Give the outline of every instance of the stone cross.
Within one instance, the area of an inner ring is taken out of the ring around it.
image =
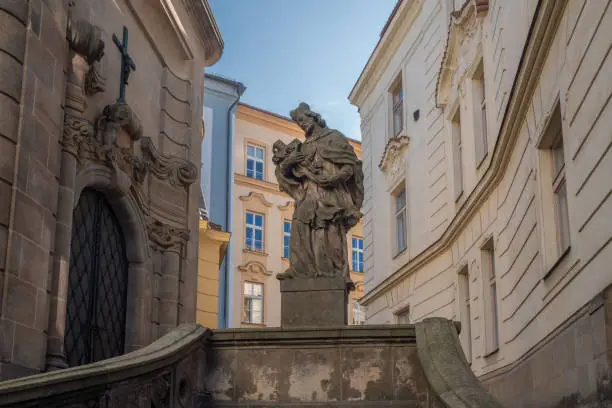
[[[129,76],[132,70],[136,70],[135,64],[131,58],[128,53],[128,30],[124,25],[123,30],[123,40],[121,43],[114,33],[112,37],[113,41],[119,50],[121,54],[121,74],[120,93],[117,103],[125,103],[125,92],[128,81]]]

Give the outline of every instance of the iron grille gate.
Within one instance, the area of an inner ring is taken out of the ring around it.
[[[116,217],[105,197],[95,190],[85,189],[81,195],[73,216],[65,337],[65,351],[69,367],[90,363],[123,354],[124,348],[127,292],[128,266],[123,233]]]

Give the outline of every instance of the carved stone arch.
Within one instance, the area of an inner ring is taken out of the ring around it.
[[[73,210],[78,203],[79,198],[84,188],[91,188],[105,195],[121,226],[125,239],[125,245],[128,269],[127,307],[125,339],[125,352],[133,351],[150,343],[151,339],[151,331],[148,325],[149,319],[152,288],[150,282],[152,252],[149,240],[146,219],[136,197],[129,177],[120,170],[111,168],[103,165],[90,163],[86,165],[77,173],[75,180]]]

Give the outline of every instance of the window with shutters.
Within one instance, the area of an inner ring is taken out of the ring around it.
[[[540,193],[540,205],[541,227],[544,260],[548,273],[557,264],[561,257],[569,251],[571,243],[570,230],[570,223],[566,177],[566,164],[564,150],[564,140],[562,128],[562,118],[558,102],[550,117],[549,122],[539,142],[538,168]]]
[[[472,352],[471,335],[471,304],[468,265],[461,269],[458,275],[458,291],[459,311],[461,326],[460,339],[467,361],[471,363]]]
[[[485,334],[485,356],[496,352],[499,348],[498,294],[497,293],[497,286],[495,262],[495,254],[493,240],[491,237],[481,248],[481,258],[484,290]]]
[[[477,169],[482,164],[488,152],[487,119],[487,115],[485,91],[485,87],[484,66],[482,60],[479,64],[472,81],[473,83],[474,118],[475,156]]]
[[[456,113],[452,116],[451,125],[451,129],[453,164],[453,172],[454,196],[455,202],[459,200],[463,193],[464,186],[463,185],[463,161],[462,142],[461,125],[460,110],[458,107]]]

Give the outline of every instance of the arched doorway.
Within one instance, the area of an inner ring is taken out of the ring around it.
[[[123,354],[125,342],[126,310],[128,281],[128,262],[123,231],[109,203],[103,194],[87,187],[82,191],[77,205],[74,210],[73,217],[67,299],[66,323],[64,343],[67,363],[70,367],[86,364]]]

